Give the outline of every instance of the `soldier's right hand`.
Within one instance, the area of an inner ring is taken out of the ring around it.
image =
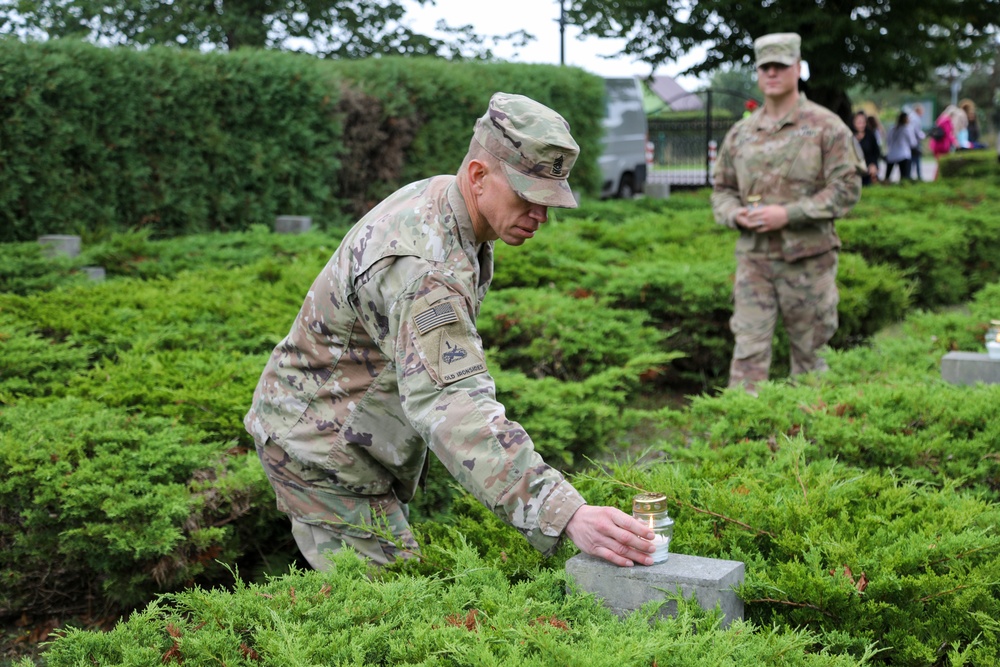
[[[583,505],[573,515],[566,527],[565,533],[582,552],[604,559],[619,566],[630,567],[637,563],[645,565],[653,565],[653,559],[651,555],[655,549],[651,541],[654,535],[650,528],[617,508],[598,506]]]

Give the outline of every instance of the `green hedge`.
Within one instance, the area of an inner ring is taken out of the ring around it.
[[[601,152],[602,121],[604,113],[604,80],[574,67],[475,62],[457,63],[425,58],[387,58],[329,62],[333,71],[385,105],[388,117],[410,119],[417,128],[412,144],[408,148],[398,185],[440,173],[454,173],[468,148],[475,120],[485,113],[491,94],[498,91],[525,95],[548,105],[566,118],[581,149],[581,157],[571,174],[573,187],[592,194],[599,192],[600,178],[597,159]],[[374,184],[373,194],[379,197],[387,195],[385,184]]]
[[[277,534],[273,511],[269,521],[261,518],[261,510],[271,505],[263,500],[269,488],[261,470],[242,449],[224,445],[180,421],[136,414],[76,398],[27,402],[0,411],[0,495],[3,499],[0,526],[0,578],[0,610],[44,610],[51,614],[79,611],[88,598],[99,609],[119,609],[147,602],[152,591],[172,590],[218,567],[216,558],[229,563],[240,556],[247,541]]]
[[[251,51],[206,54],[162,48],[140,50],[100,48],[71,40],[30,43],[2,39],[0,49],[0,242],[27,241],[45,234],[76,234],[95,241],[128,229],[150,229],[157,236],[246,229],[255,224],[270,225],[278,214],[310,215],[318,227],[330,229],[365,212],[387,193],[413,179],[456,171],[470,140],[475,119],[485,111],[490,95],[498,90],[529,95],[565,114],[584,153],[573,175],[574,186],[591,192],[597,188],[603,93],[602,79],[572,67],[386,58],[345,62],[324,61],[299,54]]]
[[[339,87],[329,71],[311,60],[278,53],[245,51],[224,55],[162,49],[147,50],[103,49],[68,40],[26,44],[4,39],[0,43],[0,141],[0,241],[28,240],[44,234],[69,233],[91,238],[127,228],[150,227],[162,235],[245,228],[252,223],[270,223],[276,214],[293,212],[327,221],[339,216],[331,190],[332,177],[339,170],[337,108]]]
[[[1000,185],[1000,161],[996,150],[990,148],[973,150],[962,150],[942,156],[939,160],[940,177],[947,179],[978,179]]]
[[[993,205],[995,187],[988,180],[963,178],[913,186],[907,185],[864,190],[861,201],[852,214],[837,224],[846,249],[862,256],[869,262],[890,264],[899,268],[914,283],[913,304],[920,307],[938,307],[966,300],[976,291],[996,279],[997,258],[1000,253],[1000,208]]]
[[[511,665],[544,667],[555,664],[605,666],[667,664],[682,667],[751,667],[761,664],[810,667],[847,667],[858,663],[854,659],[813,650],[817,635],[806,629],[778,629],[760,632],[741,622],[728,631],[720,629],[718,617],[701,611],[695,603],[681,601],[678,617],[658,620],[654,604],[622,623],[590,596],[565,594],[565,576],[549,571],[536,572],[516,582],[508,580],[493,560],[483,560],[466,544],[457,544],[448,556],[447,577],[403,576],[369,579],[361,562],[348,552],[338,556],[332,572],[298,572],[261,584],[238,582],[233,591],[195,589],[162,599],[104,634],[73,630],[45,653],[49,667],[91,664],[143,667],[162,663],[246,665]]]
[[[683,447],[667,449],[665,459],[645,465],[624,463],[577,483],[589,501],[625,507],[637,487],[666,493],[675,523],[672,551],[740,561],[746,564],[746,581],[739,591],[747,616],[759,628],[806,628],[818,634],[816,647],[860,660],[872,646],[879,650],[870,663],[900,666],[994,664],[1000,647],[1000,537],[996,530],[1000,517],[998,505],[983,498],[977,491],[962,492],[954,480],[935,486],[898,478],[892,470],[855,467],[816,450],[804,429],[801,435],[725,440],[724,447],[695,437]],[[804,399],[794,389],[783,387],[756,401],[742,393],[724,401],[728,408],[744,403],[746,413],[771,414],[775,398]]]

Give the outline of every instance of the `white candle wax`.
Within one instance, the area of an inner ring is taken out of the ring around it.
[[[658,534],[657,533],[651,541],[655,547],[655,551],[652,555],[655,564],[666,561],[669,556],[669,546],[670,538]]]

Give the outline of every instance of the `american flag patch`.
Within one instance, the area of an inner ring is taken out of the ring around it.
[[[458,321],[458,316],[452,304],[448,303],[442,303],[421,312],[413,317],[413,321],[419,333],[422,335],[440,326]]]

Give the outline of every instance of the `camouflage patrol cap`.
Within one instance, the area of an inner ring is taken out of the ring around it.
[[[569,173],[579,154],[579,147],[570,134],[569,124],[553,110],[525,96],[498,92],[491,97],[488,110],[476,123],[474,139],[502,163],[509,184],[521,197],[530,202],[552,207],[575,208],[578,204],[568,184]]]
[[[772,62],[790,66],[796,63],[800,58],[801,37],[796,33],[772,33],[759,38],[754,42],[757,68]]]

